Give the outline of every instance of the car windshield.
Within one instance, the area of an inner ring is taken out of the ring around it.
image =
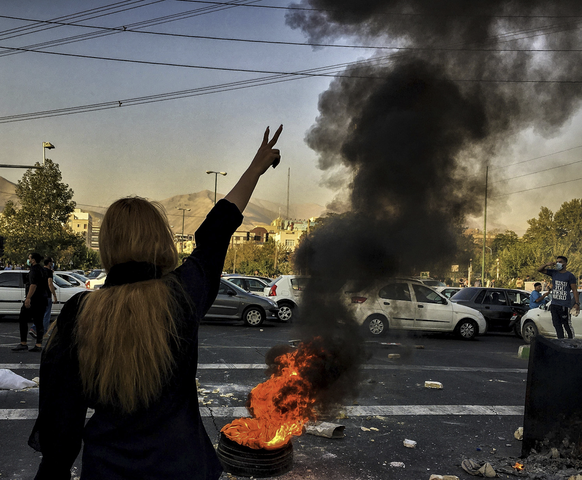
[[[61,278],[55,275],[53,278],[53,281],[58,287],[63,288],[71,288],[74,286],[72,285]]]
[[[464,288],[455,293],[451,298],[451,300],[471,300],[475,293],[475,289],[471,288]]]

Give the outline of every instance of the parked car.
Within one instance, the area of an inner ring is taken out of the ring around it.
[[[87,278],[92,279],[96,278],[102,274],[102,273],[106,273],[104,269],[93,269],[87,275],[86,274]]]
[[[97,276],[93,277],[88,277],[88,284],[86,284],[87,287],[91,289],[96,289],[102,287],[105,282],[107,275],[105,271],[103,269]]]
[[[447,298],[450,298],[458,292],[462,288],[458,287],[438,286],[437,287],[433,287],[434,290]]]
[[[18,315],[25,299],[25,286],[28,281],[28,271],[24,270],[0,271],[0,315]],[[86,291],[86,288],[75,287],[57,276],[53,278],[57,298],[57,302],[53,302],[52,309],[52,315],[58,315],[60,312],[64,303],[77,293]]]
[[[551,301],[546,304],[529,310],[521,318],[520,326],[523,339],[529,345],[537,335],[541,335],[545,337],[558,338],[552,322],[549,306]],[[570,316],[570,324],[573,332],[582,332],[582,314],[576,316]],[[582,290],[578,290],[580,296],[582,294]]]
[[[352,309],[358,322],[371,334],[375,336],[383,335],[392,330],[408,330],[454,332],[464,339],[470,340],[479,334],[484,334],[487,326],[484,317],[476,310],[452,302],[419,281],[407,279],[392,279],[365,293],[350,294]]]
[[[427,278],[422,278],[418,279],[418,281],[423,284],[432,288],[439,287],[446,287],[445,283],[435,279]]]
[[[273,281],[270,285],[265,287],[264,292],[267,297],[276,302],[279,308],[278,316],[281,321],[290,321],[298,307],[301,297],[302,292],[307,284],[309,277],[293,275],[282,275]]]
[[[278,307],[276,303],[269,299],[255,295],[245,291],[236,285],[224,279],[221,279],[218,294],[216,299],[204,318],[227,318],[241,320],[248,326],[260,326],[265,320],[274,321],[278,321]]]
[[[253,294],[261,296],[265,296],[264,290],[269,284],[263,280],[259,278],[251,276],[229,276],[224,278],[228,281],[238,286],[244,290]]]
[[[88,289],[89,287],[88,285],[89,279],[81,275],[72,272],[66,271],[53,271],[53,277],[58,276],[72,285],[76,287],[84,288]]]
[[[473,308],[481,312],[487,321],[487,331],[514,332],[517,336],[521,336],[520,321],[529,308],[529,292],[514,289],[471,287],[461,289],[451,299],[452,302]]]

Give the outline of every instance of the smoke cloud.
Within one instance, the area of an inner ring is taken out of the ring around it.
[[[315,43],[348,37],[364,43],[400,47],[392,53],[384,51],[341,72],[319,99],[319,117],[306,136],[307,143],[318,155],[319,168],[329,174],[340,193],[335,203],[342,205],[342,212],[328,217],[299,248],[294,259],[298,270],[312,279],[303,295],[300,328],[304,338],[323,337],[329,349],[346,358],[346,383],[355,388],[355,370],[366,357],[359,329],[344,302],[346,289],[364,289],[380,278],[413,274],[454,263],[457,252],[456,241],[466,216],[482,213],[485,167],[494,155],[510,145],[514,136],[528,127],[547,137],[558,130],[580,106],[582,85],[571,80],[582,80],[579,52],[566,51],[581,48],[579,30],[582,26],[582,2],[575,0],[492,0],[485,2],[454,0],[303,0],[287,13],[287,25],[303,31],[309,41]]]

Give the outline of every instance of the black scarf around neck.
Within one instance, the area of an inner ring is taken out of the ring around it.
[[[161,278],[162,274],[162,270],[151,263],[147,262],[141,262],[131,261],[129,262],[114,265],[110,270],[104,283],[104,287],[124,285],[144,281]]]

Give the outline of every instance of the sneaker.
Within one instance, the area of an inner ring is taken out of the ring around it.
[[[13,348],[12,347],[12,351],[16,351],[14,352],[21,351],[28,351],[28,346],[26,345],[20,344]]]
[[[41,352],[42,350],[42,348],[37,346],[32,347],[34,348],[29,349],[29,352]]]
[[[37,331],[33,328],[30,328],[29,332],[28,333],[31,337],[35,338],[37,337],[36,332]]]

